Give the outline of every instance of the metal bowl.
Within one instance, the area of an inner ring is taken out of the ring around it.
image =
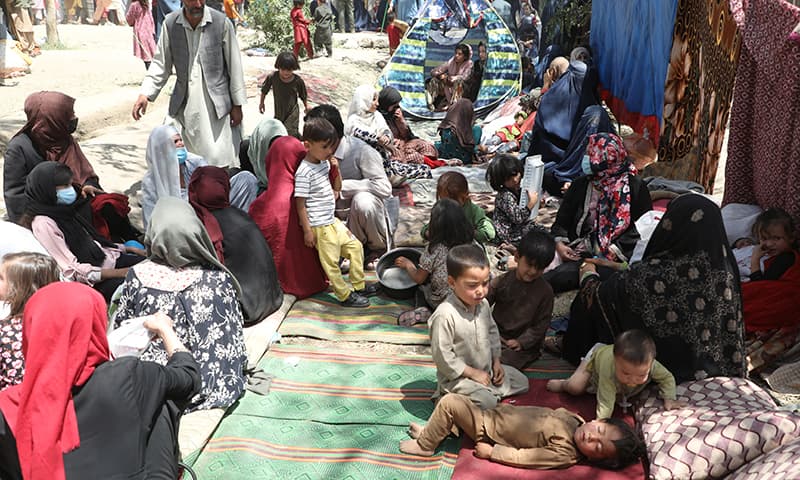
[[[417,266],[422,253],[418,250],[413,248],[397,248],[386,253],[379,260],[376,266],[376,274],[384,292],[390,297],[397,299],[404,299],[413,298],[417,284],[404,269],[394,265],[395,260],[399,257],[405,257],[412,261]]]

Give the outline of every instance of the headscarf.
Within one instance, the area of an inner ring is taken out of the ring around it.
[[[78,213],[78,209],[90,200],[86,198],[78,198],[72,205],[57,205],[56,200],[56,188],[60,183],[56,178],[57,171],[66,167],[58,162],[46,161],[35,166],[26,179],[25,195],[27,200],[26,212],[32,216],[41,215],[46,216],[54,220],[64,236],[65,241],[70,250],[81,263],[88,263],[94,266],[101,266],[107,256],[95,241],[108,248],[115,245],[99,235],[90,221]]]
[[[230,189],[230,184],[228,176],[224,169],[213,166],[205,166],[196,169],[191,178],[189,185],[189,201],[206,229],[213,244],[219,261],[224,264],[224,253],[223,242],[224,236],[218,221],[211,212],[220,209],[230,207],[229,195]]]
[[[542,89],[547,90],[566,72],[571,62],[565,57],[560,56],[553,59],[549,66],[545,71],[543,79],[543,84]]]
[[[0,408],[15,437],[22,475],[27,480],[65,480],[63,454],[80,447],[80,435],[72,393],[73,388],[82,386],[89,380],[96,367],[109,360],[110,355],[106,334],[108,324],[105,301],[100,293],[85,285],[75,282],[56,282],[40,289],[32,295],[24,310],[22,347],[25,360],[25,373],[22,383],[0,392]]]
[[[287,131],[283,123],[274,118],[262,118],[252,133],[249,140],[249,147],[247,153],[255,175],[258,179],[260,188],[266,189],[268,185],[267,169],[265,164],[266,158],[271,142],[277,137],[288,135]]]
[[[671,201],[664,215],[652,234],[641,262],[633,265],[625,277],[626,295],[634,318],[643,324],[659,345],[658,358],[675,376],[678,382],[718,375],[727,376],[742,376],[746,372],[740,282],[734,256],[728,244],[719,208],[706,197],[696,194],[685,194]]]
[[[348,110],[348,116],[345,128],[345,134],[352,135],[356,128],[370,134],[378,136],[385,135],[391,135],[390,130],[383,116],[376,111],[370,111],[373,101],[377,92],[372,85],[361,85],[356,88]]]
[[[591,55],[588,49],[584,47],[576,47],[571,51],[569,61],[582,61],[587,64],[590,59],[591,61]],[[581,58],[585,58],[587,60],[581,60]]]
[[[302,298],[315,294],[327,288],[327,281],[319,260],[319,256],[315,249],[306,247],[303,241],[302,229],[299,224],[294,195],[294,178],[296,170],[306,154],[303,143],[290,135],[275,140],[267,155],[267,173],[270,180],[270,188],[259,196],[250,208],[249,214],[261,231],[272,252],[276,266],[280,283],[284,292]]]
[[[214,246],[204,226],[189,203],[181,199],[172,197],[162,197],[158,201],[152,215],[151,220],[145,235],[145,243],[150,253],[150,260],[176,268],[199,265],[222,270],[230,274],[229,270],[220,262],[216,255]],[[238,293],[242,291],[235,277],[231,273],[231,279]]]
[[[611,260],[616,259],[610,248],[614,240],[627,230],[631,223],[631,198],[629,174],[636,174],[638,170],[627,160],[627,153],[621,139],[613,133],[598,133],[590,136],[587,149],[592,172],[592,182],[601,194],[598,199],[594,233],[600,253]]]
[[[400,92],[395,88],[390,86],[386,86],[379,92],[378,101],[378,110],[383,116],[392,133],[394,138],[408,141],[416,138],[407,123],[403,122],[399,122],[395,116],[394,112],[389,112],[389,108],[400,103],[402,99]]]
[[[448,109],[444,118],[441,122],[438,127],[439,132],[449,129],[453,131],[458,140],[460,145],[465,149],[471,151],[475,147],[475,142],[472,130],[474,119],[474,111],[472,102],[469,99],[461,98]]]
[[[45,160],[62,163],[70,167],[73,174],[73,183],[82,186],[90,179],[97,181],[97,176],[80,147],[69,131],[69,124],[74,115],[74,105],[75,99],[59,92],[40,91],[27,96],[24,106],[27,122],[15,136],[24,133],[30,137],[37,150],[44,156]]]

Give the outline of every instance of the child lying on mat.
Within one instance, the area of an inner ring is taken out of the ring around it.
[[[437,369],[437,389],[433,396],[434,400],[448,392],[466,395],[481,409],[493,408],[501,398],[528,391],[528,380],[519,370],[501,364],[501,344],[497,326],[492,318],[491,309],[485,298],[488,288],[490,274],[488,261],[482,248],[474,243],[452,247],[447,254],[448,282],[453,291],[439,306],[428,321],[431,337],[432,356]]]
[[[425,427],[410,423],[409,434],[413,439],[400,442],[400,450],[406,453],[432,457],[436,448],[450,433],[455,425],[476,442],[475,453],[477,457],[512,466],[543,469],[565,468],[583,461],[602,468],[619,469],[636,462],[645,453],[644,444],[630,426],[620,419],[595,420],[587,423],[578,415],[561,408],[555,410],[543,407],[501,404],[492,409],[482,411],[475,406],[469,398],[461,395],[448,394],[440,400]]]
[[[587,392],[596,394],[597,402],[596,419],[605,419],[611,417],[616,399],[621,398],[621,405],[624,409],[631,405],[626,401],[639,393],[653,380],[660,386],[660,394],[666,410],[682,407],[684,403],[676,400],[676,385],[674,376],[661,364],[655,360],[656,352],[655,343],[647,333],[641,330],[629,330],[617,336],[613,345],[596,344],[587,354],[577,369],[568,380],[548,380],[547,389],[553,392],[564,392],[574,395],[581,395]]]

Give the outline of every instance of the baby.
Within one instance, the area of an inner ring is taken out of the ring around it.
[[[661,364],[655,360],[656,348],[653,339],[642,330],[630,330],[618,335],[613,345],[596,344],[588,353],[571,377],[565,380],[561,379],[547,381],[547,390],[554,392],[565,392],[575,396],[587,393],[596,393],[597,399],[596,419],[610,418],[613,412],[615,400],[619,397],[624,408],[628,406],[627,400],[640,392],[653,380],[660,386],[660,395],[664,402],[665,409],[681,408],[685,404],[676,400],[676,385],[674,376]]]

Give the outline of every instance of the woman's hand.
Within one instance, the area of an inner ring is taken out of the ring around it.
[[[81,193],[82,197],[95,197],[97,194],[104,193],[102,190],[96,187],[89,185],[84,185],[81,189]]]
[[[147,257],[147,255],[146,251],[137,247],[127,246],[125,246],[125,252],[128,253],[135,254],[143,257]]]
[[[556,242],[556,251],[561,259],[564,261],[576,261],[580,259],[580,255],[571,248],[562,242]]]
[[[160,337],[162,336],[163,332],[167,332],[173,329],[173,320],[167,315],[160,311],[148,317],[143,324],[145,328],[152,333]]]
[[[588,258],[583,261],[589,265],[599,266],[611,268],[615,270],[624,270],[627,264],[622,262],[617,262],[603,258]]]
[[[533,192],[526,190],[526,193],[528,196],[527,210],[533,210],[539,200],[539,193],[535,191]]]

